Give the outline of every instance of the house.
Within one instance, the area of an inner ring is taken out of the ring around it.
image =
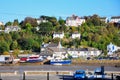
[[[71,39],[72,37],[72,39],[79,38],[80,40],[81,35],[82,34],[75,32],[77,33],[72,33]]]
[[[85,23],[85,19],[83,18],[77,17],[79,16],[72,15],[71,17],[67,17],[66,22],[66,26],[75,26],[76,27],[81,26],[82,23]]]
[[[44,51],[41,51],[43,52],[39,54],[44,56],[46,55],[48,60],[49,59],[53,59],[57,58],[58,59],[62,59],[67,58],[68,54],[66,53],[67,51],[67,49],[61,46],[61,45],[60,41],[59,44],[55,45],[57,44],[54,44],[50,43],[50,44],[46,46]],[[52,46],[51,47],[51,45],[52,45]],[[43,54],[44,54],[45,55],[43,55]]]
[[[7,33],[15,31],[17,31],[21,30],[21,28],[17,26],[9,26],[5,27],[5,28],[4,32]]]
[[[120,16],[113,16],[112,18],[111,16],[110,22],[113,23],[119,23],[120,21]]]
[[[108,18],[106,17],[100,17],[100,20],[106,23],[108,22]]]
[[[38,26],[40,23],[44,23],[48,22],[48,20],[41,18],[37,19]]]
[[[111,43],[108,45],[107,46],[108,55],[111,55],[116,51],[120,49],[120,47],[118,47],[115,45]]]
[[[71,48],[69,49],[67,50],[69,51],[67,51],[69,55],[71,55],[73,58],[84,57],[97,56],[101,54],[101,51],[93,48],[74,48],[76,49]]]
[[[54,33],[53,35],[53,39],[56,38],[60,38],[60,39],[64,38],[64,32],[57,32],[59,33]]]

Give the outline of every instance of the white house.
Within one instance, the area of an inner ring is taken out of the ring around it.
[[[40,23],[44,23],[48,22],[48,20],[41,18],[37,19],[38,26]]]
[[[72,33],[71,39],[72,37],[72,39],[79,38],[80,40],[81,34],[79,33]]]
[[[5,33],[8,33],[13,31],[17,31],[21,30],[21,28],[17,26],[7,26],[5,29]]]
[[[54,33],[53,35],[53,39],[56,38],[62,38],[60,39],[64,38],[64,32],[60,32],[58,33]]]
[[[76,49],[70,48],[69,50],[68,48],[68,52],[67,50],[68,54],[70,54],[73,58],[84,57],[97,56],[101,54],[101,51],[96,49],[94,49],[82,48]]]
[[[108,55],[112,55],[113,53],[119,49],[120,49],[120,47],[118,47],[115,45],[111,43],[108,45],[107,46]]]
[[[71,17],[67,17],[66,21],[66,25],[69,26],[73,26],[77,27],[81,25],[83,23],[85,23],[85,19],[83,18],[77,17],[79,16],[72,15]]]
[[[113,16],[112,18],[111,16],[110,22],[115,23],[116,23],[120,22],[120,16]]]

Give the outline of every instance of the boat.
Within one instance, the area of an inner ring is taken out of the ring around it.
[[[26,62],[30,63],[41,62],[43,61],[43,58],[41,56],[37,55],[33,55],[26,57],[22,57],[20,58],[20,62]]]
[[[29,56],[26,62],[33,63],[38,62],[42,62],[43,60],[43,58],[39,56],[40,57],[35,56],[31,56],[30,58]]]
[[[53,65],[62,65],[71,64],[71,60],[67,60],[59,59],[52,59],[51,61],[50,59],[50,64]]]
[[[27,61],[27,57],[21,57],[20,60],[21,63],[23,63]]]

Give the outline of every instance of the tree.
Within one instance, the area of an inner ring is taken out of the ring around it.
[[[42,35],[47,35],[53,32],[53,28],[54,29],[51,23],[49,22],[45,22],[47,23],[41,23],[39,26],[40,29],[39,30]]]
[[[9,55],[9,52],[5,51],[4,53],[3,51],[3,55]]]
[[[15,19],[13,23],[13,26],[18,26],[19,24],[18,19]]]
[[[0,41],[0,54],[1,54],[6,51],[9,51],[9,45],[4,41]]]
[[[12,38],[12,40],[17,40],[21,37],[20,36],[19,32],[10,32],[10,34]]]
[[[57,21],[56,17],[51,17],[42,15],[40,18],[47,20],[52,23],[53,26],[58,26],[59,24]]]
[[[31,50],[33,45],[34,40],[31,38],[25,39],[27,38],[22,38],[18,40],[18,44],[20,45],[21,49],[26,50]]]
[[[60,25],[65,25],[65,20],[63,20],[60,16],[58,21]]]
[[[99,16],[96,14],[92,15],[94,16],[85,16],[87,26],[88,25],[89,26],[94,26],[92,25],[97,26],[101,26],[105,25],[105,22],[101,21]]]
[[[37,27],[38,23],[37,25],[37,20],[35,18],[29,17],[27,17],[24,19],[25,20],[20,23],[23,29],[24,28],[25,28],[27,23],[31,24],[32,27]]]
[[[35,42],[34,40],[33,45],[32,47],[33,51],[38,52],[40,52],[40,43],[36,41]]]
[[[16,58],[20,52],[20,50],[16,49],[14,49],[13,54],[14,57]]]
[[[54,38],[52,41],[52,42],[57,43],[59,43],[60,39],[61,38]]]
[[[71,27],[70,28],[70,32],[73,33],[77,31],[77,28],[73,26]]]
[[[26,23],[25,27],[26,31],[31,31],[32,27],[30,23]]]
[[[11,23],[10,21],[6,23],[5,26],[12,26],[12,21]]]
[[[10,49],[13,50],[18,48],[18,44],[16,40],[15,41],[14,40],[10,46]]]
[[[4,38],[4,39],[7,43],[9,46],[12,42],[12,38],[10,34],[3,34]]]

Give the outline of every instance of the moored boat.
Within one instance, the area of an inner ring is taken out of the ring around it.
[[[42,62],[43,60],[43,58],[41,57],[29,57],[26,62],[34,63],[35,62]]]
[[[42,62],[43,60],[43,58],[41,56],[37,55],[33,55],[26,57],[22,57],[20,58],[20,62],[29,62],[29,63]]]
[[[71,64],[71,60],[67,60],[59,59],[52,59],[51,61],[50,59],[50,64],[53,65],[62,65]]]

